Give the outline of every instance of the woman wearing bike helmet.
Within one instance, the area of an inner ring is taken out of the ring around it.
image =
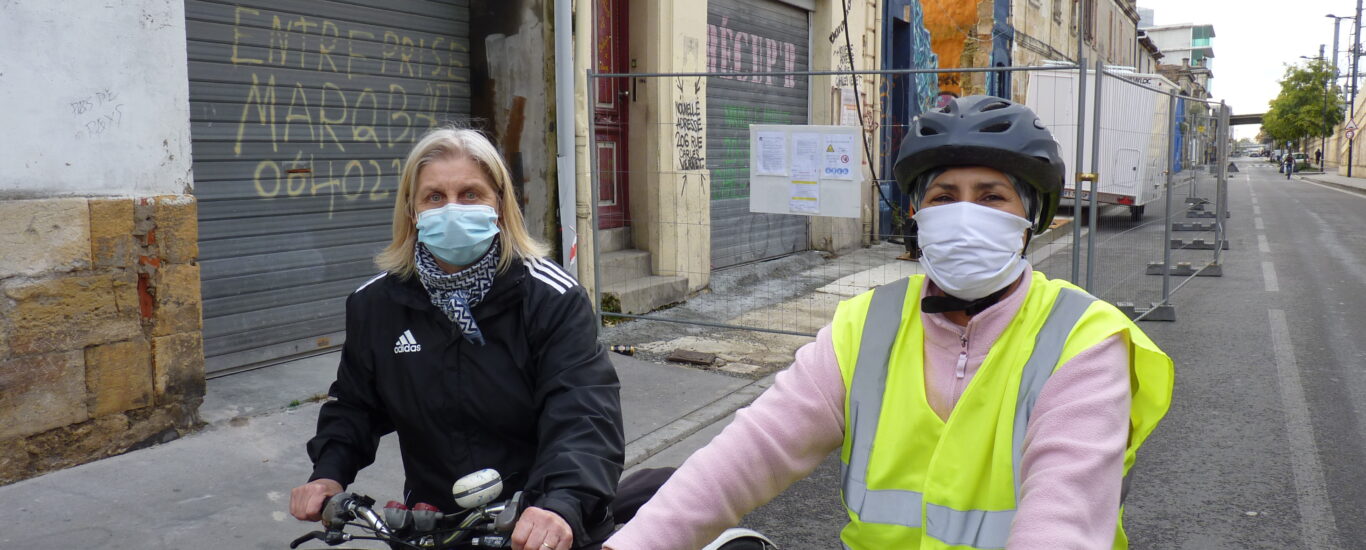
[[[614,526],[609,509],[621,471],[624,450],[618,379],[603,347],[596,342],[596,323],[590,300],[576,281],[544,256],[545,248],[527,233],[506,166],[490,141],[475,130],[445,128],[429,132],[410,151],[399,182],[392,218],[392,242],[375,260],[382,272],[347,297],[346,338],[336,379],[319,414],[317,434],[306,446],[314,467],[308,483],[291,491],[291,513],[300,520],[317,520],[324,500],[352,482],[359,470],[373,462],[381,435],[397,432],[405,471],[405,504],[428,503],[449,514],[460,511],[452,494],[452,484],[466,474],[489,467],[501,473],[504,499],[521,490],[529,504],[512,533],[514,550],[562,550],[598,547]]]
[[[1123,494],[1136,451],[1169,407],[1173,375],[1172,362],[1119,310],[1069,284],[1033,271],[1022,255],[1029,236],[1048,227],[1057,208],[1064,173],[1056,142],[1030,109],[1001,98],[972,95],[916,117],[894,168],[897,181],[913,199],[925,274],[899,281],[841,303],[833,320],[760,397],[708,445],[694,454],[630,523],[606,543],[615,550],[694,548],[815,469],[830,452],[838,449],[842,463],[842,501],[850,520],[841,533],[842,544],[852,549],[1063,548],[1128,547],[1120,522]]]

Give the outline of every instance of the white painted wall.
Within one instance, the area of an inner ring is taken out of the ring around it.
[[[0,119],[0,127],[5,133],[0,151],[0,197],[97,196],[140,196],[189,193],[192,186],[185,25],[182,0],[0,0]]]
[[[1193,36],[1193,29],[1190,25],[1180,27],[1152,28],[1145,30],[1156,46],[1164,53],[1164,63],[1179,65],[1181,57],[1189,57]],[[1181,55],[1172,59],[1175,53],[1181,53]],[[1178,52],[1178,50],[1184,51],[1184,53]]]

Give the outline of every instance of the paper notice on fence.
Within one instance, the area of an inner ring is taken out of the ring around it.
[[[805,214],[819,214],[820,210],[819,195],[819,184],[815,181],[795,181],[791,181],[789,206],[790,212]]]
[[[811,133],[796,133],[792,138],[794,148],[791,165],[791,175],[793,180],[814,182],[818,180],[820,169],[819,135]]]
[[[825,147],[822,155],[823,163],[821,177],[825,179],[837,179],[850,180],[854,179],[854,135],[825,134],[824,139]]]
[[[759,131],[757,135],[757,144],[753,145],[757,152],[757,164],[754,168],[754,175],[784,176],[788,175],[785,132],[771,132]]]

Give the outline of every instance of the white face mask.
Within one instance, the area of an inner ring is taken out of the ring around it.
[[[977,300],[1006,287],[1020,276],[1025,267],[1022,255],[1024,232],[1033,225],[1025,218],[970,202],[955,203],[923,208],[912,217],[918,223],[918,237],[922,255],[920,262],[930,279],[948,295],[965,300]]]

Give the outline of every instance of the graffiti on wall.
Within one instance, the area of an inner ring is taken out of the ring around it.
[[[750,124],[792,124],[794,117],[788,112],[768,107],[746,106],[726,106],[722,113],[720,128],[732,130],[721,142],[719,158],[713,159],[711,198],[715,200],[748,198],[750,190],[748,185],[749,165],[749,152],[748,133]]]
[[[848,0],[841,0],[843,7],[843,16],[840,20],[840,23],[836,26],[835,30],[831,32],[828,38],[829,42],[833,44],[838,39],[847,31],[847,23],[853,4]]]
[[[737,32],[728,27],[730,17],[722,17],[720,25],[708,24],[708,61],[707,72],[758,73],[773,72],[791,72],[795,70],[797,59],[797,49],[794,43],[780,41],[744,32]],[[777,85],[790,89],[798,85],[795,75],[774,76],[761,74],[744,76],[721,76],[717,78],[751,82],[770,86]]]
[[[95,92],[67,102],[79,125],[75,135],[76,139],[83,139],[96,137],[121,126],[124,119],[124,103],[119,101],[119,93],[108,88],[102,88]]]
[[[845,45],[841,44],[834,48],[834,52],[836,67],[836,71],[852,71],[854,68],[851,60],[858,54]],[[834,85],[840,87],[845,87],[853,84],[853,76],[846,74],[834,77]]]
[[[256,194],[262,198],[327,197],[329,218],[339,200],[389,201],[408,149],[424,132],[445,122],[443,114],[451,111],[459,83],[464,83],[462,56],[469,46],[442,36],[417,36],[401,31],[298,15],[265,15],[259,10],[236,6],[229,63],[250,70],[250,85],[246,87],[232,145],[233,157],[273,156],[258,161],[252,176]],[[300,81],[298,69],[321,72],[322,83]]]
[[[922,0],[924,26],[930,36],[931,46],[939,61],[939,66],[952,68],[972,66],[980,51],[990,51],[990,45],[980,46],[976,32],[979,12],[977,2],[967,2],[960,0]],[[939,91],[961,95],[971,95],[970,84],[963,73],[940,73],[939,78]]]
[[[704,122],[700,96],[702,87],[701,77],[697,77],[692,83],[688,84],[681,77],[675,81],[678,94],[675,104],[674,140],[677,157],[676,170],[705,170],[705,141]]]

